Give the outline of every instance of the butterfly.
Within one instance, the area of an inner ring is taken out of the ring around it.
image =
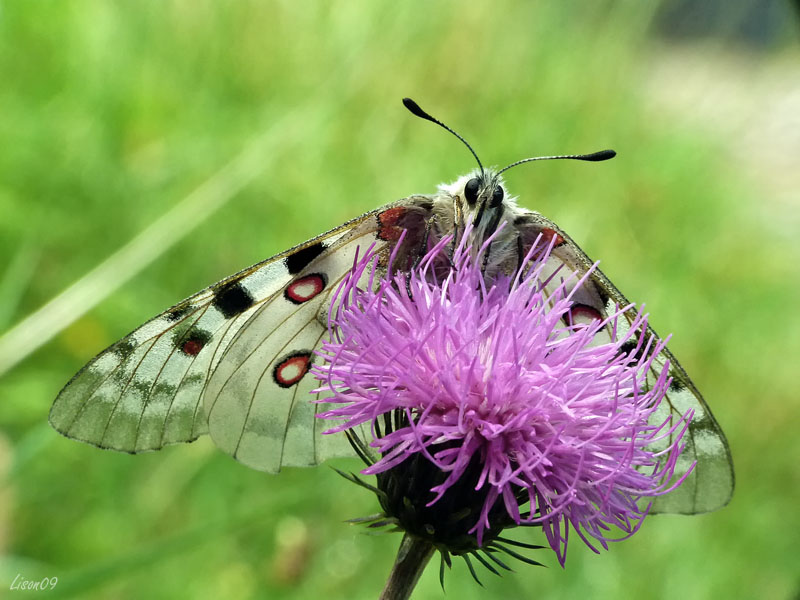
[[[520,207],[507,193],[501,175],[504,170],[528,161],[563,158],[597,162],[615,156],[614,151],[524,159],[498,171],[485,169],[466,139],[421,109],[412,99],[402,101],[414,115],[439,125],[462,140],[481,168],[430,195],[414,195],[375,209],[299,245],[230,276],[169,308],[99,354],[74,376],[60,392],[50,412],[50,424],[65,436],[101,447],[137,454],[209,435],[215,444],[243,464],[265,472],[277,472],[284,466],[311,466],[333,457],[354,455],[344,435],[321,435],[330,426],[314,416],[327,408],[321,397],[309,369],[327,330],[327,318],[334,291],[368,247],[385,256],[393,252],[396,268],[409,269],[420,256],[428,239],[466,231],[477,245],[491,235],[496,235],[483,262],[486,274],[517,268],[537,239],[543,238],[553,246],[550,259],[554,271],[582,276],[595,264],[561,228],[540,214]],[[652,384],[667,361],[672,382],[662,405],[678,419],[690,409],[694,411],[676,473],[684,473],[695,460],[697,465],[679,489],[655,499],[652,512],[697,513],[718,509],[729,501],[735,482],[727,439],[702,396],[669,350],[664,349],[656,358],[647,383]],[[575,320],[601,319],[630,303],[597,268],[574,297],[571,315]],[[630,324],[636,311],[624,313]],[[662,422],[667,414],[654,415]]]

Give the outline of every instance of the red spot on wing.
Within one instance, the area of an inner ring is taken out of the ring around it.
[[[311,352],[303,351],[288,355],[281,360],[275,367],[273,373],[273,377],[276,384],[282,387],[287,388],[292,386],[299,382],[307,372],[311,362]]]
[[[568,325],[574,324],[579,319],[584,322],[586,319],[597,320],[602,320],[603,316],[598,310],[591,306],[583,304],[578,304],[576,303],[571,306],[568,312],[563,316]]]
[[[554,240],[553,246],[556,247],[563,245],[565,241],[563,237],[557,232],[551,228],[542,228],[541,234],[546,245],[548,245]]]
[[[534,246],[531,256],[531,260],[537,260],[549,247],[556,248],[565,244],[565,239],[556,230],[547,227],[539,228],[535,227],[524,228],[520,230],[523,240],[523,252],[526,253],[530,251],[532,246]]]
[[[191,356],[197,356],[204,346],[203,342],[199,340],[193,339],[189,339],[182,344],[181,351],[185,354]]]
[[[406,215],[407,209],[403,207],[396,207],[385,210],[377,215],[378,221],[380,226],[377,237],[385,241],[397,241],[400,237],[404,229],[399,223],[401,219]]]
[[[325,289],[326,283],[326,279],[324,275],[319,273],[314,273],[297,279],[290,284],[285,290],[284,295],[287,300],[296,304],[301,304],[310,300],[315,297]]]

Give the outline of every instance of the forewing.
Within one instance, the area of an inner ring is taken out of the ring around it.
[[[385,258],[394,247],[402,231],[407,230],[400,255],[412,255],[428,214],[429,198],[413,197],[378,210],[337,238],[322,252],[307,256],[308,260],[297,261],[291,277],[281,290],[253,311],[228,345],[206,388],[203,405],[208,418],[209,432],[216,445],[247,466],[267,472],[278,472],[282,466],[311,466],[333,456],[352,456],[353,452],[344,435],[321,435],[334,424],[316,418],[317,413],[325,410],[325,405],[311,402],[321,397],[310,392],[320,384],[308,372],[326,332],[327,318],[333,294],[357,259],[371,247]]]
[[[662,423],[670,414],[673,419],[679,419],[690,409],[695,411],[684,440],[685,446],[675,469],[676,476],[683,475],[695,460],[697,465],[686,479],[676,490],[654,499],[651,512],[694,514],[711,511],[726,505],[731,497],[734,485],[733,465],[726,438],[707,404],[682,367],[666,347],[655,359],[648,375],[648,384],[652,386],[658,378],[659,372],[668,360],[672,382],[666,394],[663,409],[653,415],[653,423]],[[523,241],[523,248],[528,248],[541,232],[547,241],[555,238],[551,259],[550,273],[558,271],[565,277],[575,271],[580,278],[594,264],[572,239],[552,222],[537,213],[527,212],[516,218],[515,225]],[[575,304],[573,308],[576,320],[605,317],[630,304],[623,295],[599,269],[595,269],[574,298]],[[625,313],[628,327],[637,313],[634,309]],[[646,334],[659,337],[649,326]],[[673,439],[664,439],[663,447],[669,446]]]
[[[317,339],[297,320],[285,320],[282,313],[276,313],[274,325],[250,318],[266,314],[267,320],[273,318],[265,307],[280,306],[287,286],[295,281],[297,272],[316,257],[325,254],[357,231],[378,231],[380,224],[376,219],[381,209],[364,215],[307,242],[246,269],[192,296],[146,323],[95,357],[61,390],[50,411],[50,424],[65,436],[101,447],[134,453],[158,449],[169,444],[192,441],[207,431],[207,417],[200,400],[211,375],[231,341],[246,327],[255,324],[268,328],[289,327],[284,332],[304,348],[314,349]],[[309,287],[296,286],[297,294],[308,293]],[[259,335],[252,331],[246,338]]]

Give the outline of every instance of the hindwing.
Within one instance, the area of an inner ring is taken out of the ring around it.
[[[654,385],[662,368],[669,362],[669,376],[673,378],[660,409],[652,417],[652,423],[662,423],[669,415],[673,420],[680,419],[690,409],[694,412],[684,439],[685,447],[678,460],[675,470],[675,476],[681,476],[696,462],[694,469],[680,486],[668,494],[654,498],[651,512],[694,514],[711,511],[723,506],[729,502],[734,488],[734,476],[730,451],[724,434],[704,399],[672,353],[666,347],[655,358],[647,379],[648,385]],[[524,249],[529,248],[540,234],[549,242],[553,242],[550,272],[559,272],[565,278],[574,272],[578,280],[595,264],[568,235],[550,220],[535,212],[523,211],[513,223],[522,240]],[[573,312],[577,320],[602,319],[631,304],[599,269],[595,268],[574,297]],[[632,307],[624,313],[625,321],[619,333],[624,333],[630,326],[637,313]],[[673,440],[666,437],[656,449],[667,448]],[[649,325],[644,335],[659,337]]]

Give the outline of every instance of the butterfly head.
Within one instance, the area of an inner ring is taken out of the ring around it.
[[[484,172],[471,177],[467,181],[464,185],[463,193],[463,197],[467,205],[474,208],[476,205],[487,206],[493,209],[498,208],[502,203],[505,195],[503,186],[498,176],[493,176]]]
[[[453,183],[440,185],[434,204],[437,219],[446,231],[464,232],[470,224],[469,230],[470,244],[479,249],[485,239],[495,233],[504,221],[513,221],[517,206],[515,197],[509,195],[502,179],[494,170],[478,169],[461,177]],[[499,234],[498,240],[505,246],[505,238],[514,234],[506,227]]]
[[[451,204],[457,221],[462,226],[471,222],[476,229],[487,227],[492,223],[498,221],[507,208],[511,208],[515,206],[514,198],[508,195],[502,177],[491,169],[478,169],[460,178],[452,184],[440,186],[440,194],[444,195],[447,202]]]

